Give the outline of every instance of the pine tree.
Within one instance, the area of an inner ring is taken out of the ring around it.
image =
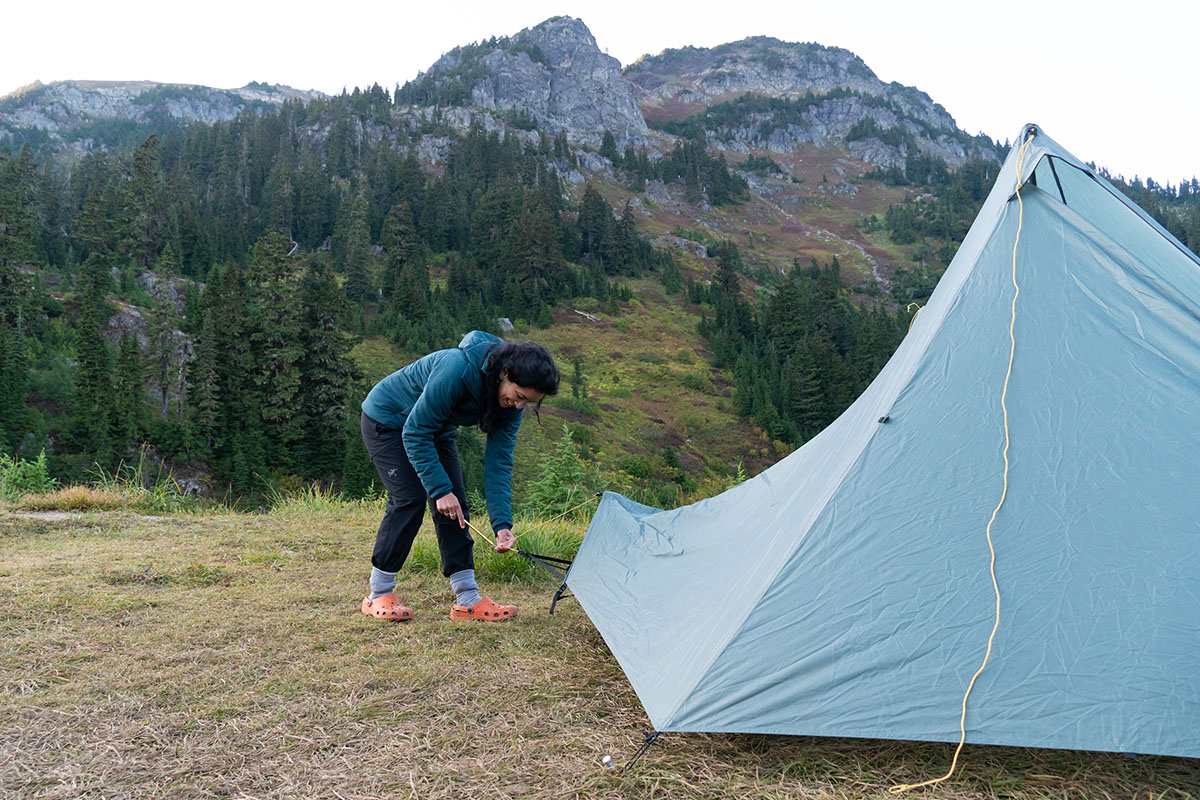
[[[603,248],[605,268],[608,273],[615,275],[631,275],[637,272],[635,263],[636,247],[635,225],[631,208],[627,202],[619,221],[610,224],[608,237]]]
[[[435,252],[446,251],[450,245],[451,210],[449,195],[444,181],[438,181],[429,185],[425,197],[424,206],[421,216],[421,231],[431,250]]]
[[[605,130],[603,133],[599,154],[611,162],[615,167],[620,168],[621,164],[621,158],[618,152],[615,140],[611,131]]]
[[[79,324],[76,330],[76,355],[77,371],[74,396],[75,430],[84,452],[103,468],[111,468],[113,461],[113,445],[111,437],[114,413],[112,363],[101,331],[108,318],[106,294],[111,284],[110,268],[114,259],[110,247],[115,229],[98,194],[92,193],[86,202],[79,222],[79,239],[88,246],[88,256],[80,267],[77,285],[80,308]]]
[[[148,267],[159,249],[162,224],[164,216],[160,196],[158,161],[158,138],[152,133],[135,149],[123,188],[123,219],[128,220],[128,227],[124,232],[125,250],[138,265],[144,268]]]
[[[136,336],[126,333],[121,339],[114,380],[114,405],[112,438],[117,452],[122,454],[137,446],[146,421],[143,373],[140,347]]]
[[[582,199],[577,223],[581,233],[583,253],[601,255],[613,224],[612,209],[590,183],[585,188]]]
[[[294,222],[296,210],[296,173],[297,167],[295,151],[289,134],[283,133],[280,138],[276,157],[272,164],[263,189],[264,219],[267,230],[272,230],[292,238],[294,231]]]
[[[555,219],[535,193],[526,194],[524,208],[511,233],[507,263],[510,273],[518,279],[520,292],[527,309],[521,316],[527,319],[535,318],[542,305],[557,296],[566,284],[566,267],[558,241]]]
[[[168,255],[159,261],[157,267],[157,278],[152,290],[153,305],[152,313],[150,353],[155,365],[154,376],[160,400],[160,420],[168,421],[168,400],[173,378],[171,366],[179,361],[178,351],[181,343],[177,341],[179,321],[175,305],[172,280],[175,269],[174,261]]]
[[[0,325],[14,325],[24,306],[29,292],[28,281],[20,270],[34,265],[35,219],[31,208],[34,168],[30,148],[26,143],[16,159],[0,154]]]
[[[682,276],[676,260],[673,255],[668,255],[665,260],[662,269],[661,279],[664,290],[667,294],[677,294],[681,292],[684,287]]]
[[[343,321],[347,315],[346,303],[332,273],[318,262],[308,264],[300,289],[303,312],[301,324],[302,354],[298,365],[303,392],[299,398],[299,415],[305,426],[303,440],[298,446],[298,468],[306,477],[317,478],[341,468],[344,454],[345,412],[348,390],[358,382],[358,370],[348,355],[355,341],[343,331]]]
[[[576,399],[588,399],[587,380],[584,373],[581,359],[577,357],[572,359],[572,375],[571,379],[572,391],[572,396]]]
[[[216,441],[221,409],[221,399],[217,366],[218,353],[217,346],[217,335],[212,308],[203,312],[195,359],[188,366],[188,381],[192,388],[195,410],[193,419],[196,434],[202,444],[199,455],[205,456],[210,453]]]
[[[345,269],[346,275],[345,290],[346,296],[355,302],[366,302],[371,296],[368,269],[371,250],[369,231],[367,201],[364,194],[358,193],[350,206],[346,237],[346,246]]]
[[[408,307],[415,302],[423,311],[428,302],[428,278],[426,273],[423,280],[416,280],[425,270],[424,248],[417,235],[410,206],[406,201],[399,201],[389,211],[383,222],[379,239],[386,252],[388,267],[382,282],[386,296],[395,298],[406,316],[416,310]]]
[[[561,436],[552,453],[542,459],[538,478],[528,485],[529,503],[545,516],[561,515],[571,512],[577,515],[589,513],[587,509],[580,508],[580,504],[600,487],[596,476],[589,473],[580,457],[571,429],[564,424]]]
[[[248,319],[248,328],[252,357],[252,393],[262,423],[263,445],[269,463],[287,467],[292,465],[293,446],[303,437],[305,422],[298,412],[300,408],[301,374],[299,363],[303,353],[301,317],[297,294],[301,261],[289,255],[290,243],[277,233],[268,233],[252,247],[246,306],[254,315]],[[258,446],[252,441],[246,441],[248,449]]]
[[[26,431],[28,414],[27,402],[28,380],[28,361],[23,318],[19,314],[12,323],[0,321],[0,451],[16,453]]]

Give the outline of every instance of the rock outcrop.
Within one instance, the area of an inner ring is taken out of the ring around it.
[[[202,86],[148,82],[61,81],[49,84],[34,83],[0,99],[0,145],[20,132],[33,130],[45,132],[52,143],[82,151],[119,142],[107,142],[104,126],[114,121],[157,126],[166,121],[213,123],[232,119],[248,108],[274,108],[289,100],[307,101],[323,95],[314,91],[302,91],[284,86],[252,83],[238,89],[225,90]]]
[[[623,78],[620,63],[600,50],[591,32],[581,20],[568,17],[555,17],[508,38],[494,39],[452,50],[401,90],[400,97],[415,105],[469,106],[536,121],[539,128],[555,136],[561,130],[573,141],[599,146],[605,129],[611,132],[619,145],[644,142],[648,129],[633,94],[633,87]]]
[[[660,123],[683,119],[748,95],[790,101],[776,105],[748,103],[730,113],[706,115],[702,125],[719,146],[744,152],[751,146],[786,154],[802,143],[824,145],[832,141],[842,141],[854,157],[886,167],[904,165],[911,151],[943,158],[953,165],[975,156],[995,157],[990,142],[961,132],[951,116],[922,91],[895,83],[883,83],[858,56],[844,49],[813,44],[789,43],[767,37],[755,37],[713,48],[684,48],[641,59],[626,69],[624,75],[636,88],[645,117]]]

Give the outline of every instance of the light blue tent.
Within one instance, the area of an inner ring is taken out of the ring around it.
[[[1025,151],[1019,177],[1016,145],[964,242],[898,351],[861,397],[826,430],[770,469],[722,495],[665,512],[606,493],[567,578],[569,585],[615,655],[658,731],[716,731],[839,736],[958,742],[963,692],[982,660],[996,612],[985,529],[1004,487],[1002,396],[1008,364],[1013,252],[1018,226],[1017,178],[1024,212],[1015,266],[1021,289],[1016,309],[1015,353],[1007,399],[1011,444],[1008,494],[991,530],[1002,604],[992,657],[973,690],[966,719],[967,742],[1200,757],[1200,260],[1087,166],[1038,131]]]

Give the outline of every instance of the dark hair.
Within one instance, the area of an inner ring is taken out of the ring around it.
[[[558,369],[548,350],[539,344],[528,342],[513,342],[497,346],[489,355],[484,375],[485,395],[485,410],[479,424],[480,430],[486,433],[494,429],[506,412],[498,406],[498,394],[502,372],[506,372],[509,380],[521,387],[535,390],[546,396],[557,395],[560,377]],[[540,399],[535,407],[535,414],[541,403]]]

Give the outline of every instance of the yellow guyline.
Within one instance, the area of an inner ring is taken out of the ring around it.
[[[589,497],[585,501],[550,519],[545,521],[547,524],[552,523],[564,518],[594,501],[598,497],[600,497],[600,492]],[[482,538],[486,538],[483,533],[472,524],[469,520],[464,517],[462,521],[471,531]],[[514,535],[514,543],[528,532],[528,530]]]
[[[990,573],[995,595],[995,618],[983,662],[973,676],[963,696],[960,720],[960,740],[956,749],[948,772],[941,777],[914,784],[898,784],[889,788],[889,792],[896,794],[942,782],[951,777],[956,770],[959,757],[965,743],[965,720],[968,699],[977,679],[988,664],[1000,621],[1000,594],[995,569],[996,554],[991,534],[992,526],[1006,498],[1009,484],[1009,462],[1010,436],[1008,420],[1007,395],[1015,353],[1015,336],[1016,306],[1020,291],[1016,273],[1017,263],[1016,258],[1023,220],[1023,203],[1020,196],[1021,180],[1025,150],[1036,134],[1036,130],[1031,128],[1018,153],[1016,169],[1017,175],[1016,195],[1019,207],[1018,226],[1012,253],[1012,281],[1014,288],[1009,329],[1010,343],[1010,353],[1001,398],[1005,439],[1003,454],[1004,466],[1002,495],[986,527],[986,533],[990,554]]]

